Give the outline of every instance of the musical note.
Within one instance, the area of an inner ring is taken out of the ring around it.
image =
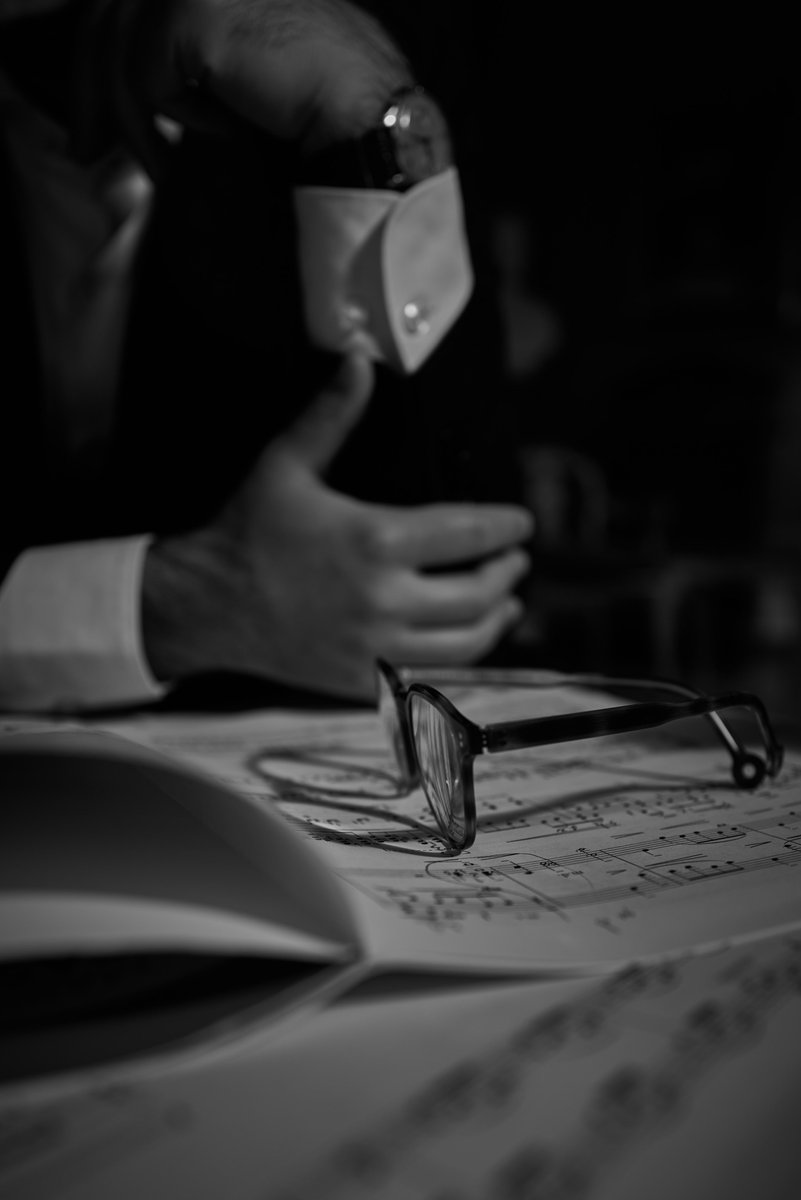
[[[703,944],[746,935],[774,921],[776,912],[801,913],[801,893],[792,871],[801,861],[801,809],[797,793],[801,767],[791,754],[781,777],[752,793],[732,788],[726,758],[720,747],[656,750],[634,738],[602,738],[498,755],[478,755],[474,765],[478,831],[473,849],[453,858],[437,835],[434,817],[421,790],[403,796],[365,796],[390,774],[385,734],[376,712],[308,713],[184,719],[124,722],[124,736],[154,737],[223,777],[227,772],[261,804],[279,805],[288,818],[314,840],[351,893],[377,955],[394,940],[414,946],[414,956],[436,962],[445,956],[526,966],[539,959],[569,967],[586,961],[614,963],[636,952],[677,952],[689,941]],[[504,709],[504,718],[530,717],[535,699],[547,711],[572,699],[553,694],[511,696],[508,692],[491,700],[485,713]],[[665,920],[665,905],[679,906],[690,893],[700,896],[690,921]],[[419,861],[430,865],[424,898],[414,869]],[[703,896],[713,890],[724,903],[704,904]],[[393,874],[404,858],[409,872]],[[287,776],[277,783],[279,763]],[[760,889],[748,886],[758,876]]]

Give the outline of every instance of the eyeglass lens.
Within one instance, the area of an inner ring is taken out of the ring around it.
[[[414,763],[410,761],[401,716],[398,710],[398,703],[391,685],[381,672],[378,672],[378,711],[393,753],[402,783],[408,786],[412,784],[415,771]]]
[[[437,707],[424,697],[414,694],[410,701],[410,717],[423,788],[440,829],[453,844],[460,846],[464,843],[466,832],[465,800],[461,750],[451,725]]]

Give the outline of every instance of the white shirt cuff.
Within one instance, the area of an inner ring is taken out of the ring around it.
[[[473,274],[464,220],[460,183],[456,169],[451,167],[402,193],[386,190],[308,186],[295,188],[294,198],[299,238],[299,262],[307,330],[314,344],[339,353],[359,351],[404,373],[414,372],[426,361],[457,320],[473,291]]]
[[[36,548],[26,551],[16,560],[0,589],[0,707],[15,711],[64,711],[141,703],[158,699],[166,690],[154,678],[147,665],[142,644],[140,610],[143,565],[150,537],[141,536]]]

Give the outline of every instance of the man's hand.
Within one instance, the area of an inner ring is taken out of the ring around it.
[[[377,20],[349,0],[167,0],[143,9],[142,21],[125,40],[131,44],[117,90],[118,107],[129,137],[146,161],[152,157],[153,115],[160,112],[190,126],[212,127],[233,114],[308,153],[340,139],[361,135],[377,119],[392,91],[413,81],[402,53]]]
[[[324,481],[324,473],[362,413],[372,388],[372,369],[364,357],[346,358],[335,380],[297,421],[265,449],[251,474],[210,527],[154,543],[145,570],[144,629],[146,650],[156,675],[172,680],[210,669],[240,671],[315,690],[364,700],[373,694],[373,661],[377,655],[404,664],[466,664],[486,654],[521,613],[520,601],[511,592],[528,568],[528,558],[519,545],[530,537],[533,522],[528,511],[512,506],[440,504],[408,509],[365,503],[331,490]]]

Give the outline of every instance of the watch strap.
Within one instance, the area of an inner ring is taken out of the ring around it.
[[[403,192],[452,165],[450,139],[445,118],[437,102],[420,86],[402,88],[390,97],[377,124],[360,137],[336,143],[302,161],[299,165],[296,182],[300,185],[312,185],[345,188],[365,188]]]

